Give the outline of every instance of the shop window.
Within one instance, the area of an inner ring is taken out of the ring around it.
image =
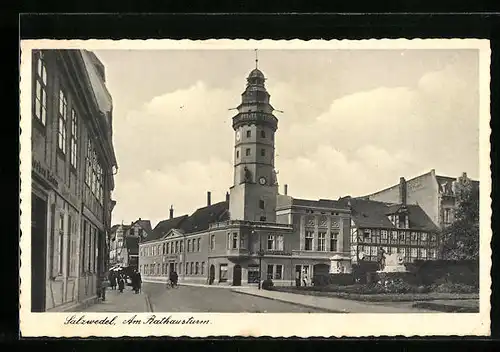
[[[259,266],[255,264],[251,264],[249,265],[248,266],[248,283],[255,283],[259,282]]]
[[[283,277],[283,266],[281,265],[276,265],[275,268],[274,279],[279,280],[281,280]]]
[[[273,272],[274,266],[272,265],[267,265],[267,279],[273,279]]]
[[[228,278],[228,271],[227,264],[220,264],[220,276],[219,282],[227,282]]]

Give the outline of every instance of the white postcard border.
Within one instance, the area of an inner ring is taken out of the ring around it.
[[[274,337],[386,336],[462,335],[490,335],[491,255],[491,219],[490,126],[490,49],[488,40],[470,39],[394,39],[352,41],[346,40],[321,41],[279,40],[223,40],[202,41],[182,40],[31,40],[21,41],[21,69],[20,90],[21,102],[20,167],[21,177],[20,206],[21,234],[30,234],[31,212],[31,122],[30,114],[31,108],[31,49],[83,49],[94,50],[101,49],[160,50],[217,50],[238,49],[315,50],[348,49],[355,50],[390,49],[478,49],[480,57],[479,93],[480,97],[480,257],[480,312],[476,314],[455,313],[392,314],[286,313],[279,314],[263,313],[139,313],[135,314],[85,313],[87,319],[99,319],[116,316],[117,326],[63,324],[67,318],[76,313],[32,313],[30,305],[30,261],[31,255],[30,236],[22,235],[20,239],[21,258],[20,275],[20,327],[22,336],[84,337],[95,336],[119,337],[124,336],[186,336],[197,337],[220,336],[270,336]],[[158,318],[171,316],[170,320],[208,320],[209,324],[122,324],[135,315],[144,322],[153,314]]]

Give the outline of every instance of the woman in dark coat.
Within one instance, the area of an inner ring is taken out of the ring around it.
[[[142,284],[142,279],[141,275],[139,271],[136,271],[134,275],[135,285],[135,289],[136,293],[140,293]]]
[[[116,289],[117,282],[117,278],[115,273],[116,272],[112,271],[109,276],[110,276],[109,279],[111,288],[114,290]]]

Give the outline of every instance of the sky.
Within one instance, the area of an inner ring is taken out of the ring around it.
[[[260,50],[258,66],[267,78],[266,85],[274,108],[283,111],[274,113],[279,121],[275,140],[276,154],[275,162],[281,193],[284,184],[288,184],[288,194],[295,198],[318,199],[336,199],[347,195],[358,196],[377,191],[399,182],[399,177],[411,178],[435,169],[437,174],[456,177],[465,172],[474,179],[479,179],[479,59],[477,50],[401,50]],[[153,226],[169,216],[169,208],[173,204],[175,215],[189,214],[206,204],[206,191],[212,191],[212,203],[224,200],[233,180],[233,150],[234,133],[230,122],[241,99],[249,72],[256,66],[254,50],[98,50],[96,54],[105,65],[107,86],[113,98],[113,140],[119,168],[115,179],[113,223],[129,223],[139,218],[151,220]]]

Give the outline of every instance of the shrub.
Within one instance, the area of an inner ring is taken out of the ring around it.
[[[457,283],[445,282],[443,283],[436,283],[430,286],[430,288],[433,292],[444,293],[475,293],[478,291],[476,287],[469,285]]]
[[[262,282],[262,289],[266,290],[270,290],[270,289],[275,286],[274,285],[273,281],[271,279],[267,279]]]

